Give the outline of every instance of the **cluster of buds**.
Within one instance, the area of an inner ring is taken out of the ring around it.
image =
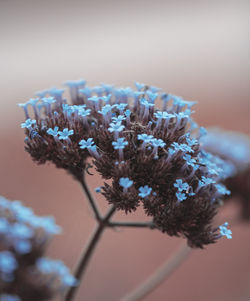
[[[53,217],[40,217],[35,215],[31,209],[22,205],[20,201],[10,201],[0,196],[0,300],[15,301],[39,301],[48,300],[58,293],[63,293],[67,287],[76,285],[76,280],[70,273],[68,268],[60,260],[53,260],[43,256],[47,245],[53,235],[60,233],[60,228],[55,223]]]
[[[110,85],[103,84],[91,88],[86,86],[86,80],[66,82],[70,90],[71,104],[63,96],[63,90],[55,88],[37,93],[38,97],[20,105],[24,109],[26,120],[21,126],[27,135],[25,139],[26,150],[37,163],[42,164],[48,161],[53,162],[57,167],[67,169],[76,179],[81,180],[88,164],[87,159],[92,156],[94,166],[105,180],[112,180],[111,184],[106,183],[99,189],[109,203],[114,205],[119,210],[123,210],[127,213],[135,210],[139,205],[143,206],[147,215],[151,217],[156,228],[171,235],[182,236],[186,237],[190,246],[202,248],[205,244],[214,243],[221,235],[212,226],[212,220],[222,203],[221,199],[230,192],[220,182],[230,175],[231,169],[224,160],[205,151],[200,148],[200,138],[207,133],[203,127],[199,127],[191,118],[194,102],[186,101],[180,97],[165,93],[159,88],[136,83],[136,89],[126,88],[116,88]],[[161,101],[161,108],[156,107]],[[30,107],[34,109],[30,112]]]
[[[237,132],[224,131],[224,130],[216,128],[210,128],[207,135],[203,137],[201,141],[202,145],[202,148],[212,153],[226,161],[228,166],[231,166],[231,175],[226,179],[225,183],[232,193],[233,198],[227,198],[226,200],[234,199],[240,202],[241,208],[241,217],[243,220],[250,221],[250,152],[250,137],[244,134]]]

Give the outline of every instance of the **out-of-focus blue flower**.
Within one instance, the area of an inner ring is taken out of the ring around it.
[[[91,109],[85,109],[83,108],[78,111],[78,115],[84,117],[89,116],[91,112]]]
[[[36,263],[36,265],[40,272],[44,273],[45,274],[56,274],[59,278],[62,284],[66,286],[75,286],[77,285],[77,281],[70,273],[69,269],[65,266],[63,262],[59,260],[53,260],[49,258],[45,257],[41,257],[43,258],[38,259]]]
[[[77,87],[84,86],[86,84],[86,80],[82,79],[78,80],[73,80],[67,81],[66,80],[65,85],[70,87],[72,88],[73,87]]]
[[[222,184],[215,184],[215,188],[216,187],[218,192],[223,195],[229,195],[231,194],[230,190],[229,190]]]
[[[151,194],[152,188],[147,185],[139,187],[139,191],[140,193],[138,194],[140,197],[145,198]]]
[[[48,90],[48,93],[53,96],[58,97],[58,96],[62,96],[62,95],[65,90],[66,89],[62,89],[52,88]]]
[[[13,254],[9,251],[0,251],[0,274],[1,272],[4,273],[9,274],[14,272],[18,266],[18,264]]]
[[[28,119],[23,123],[21,124],[21,128],[25,128],[29,129],[33,126],[31,125],[35,125],[36,124],[36,120]]]
[[[111,111],[112,111],[112,106],[110,104],[106,104],[106,105],[102,107],[101,111],[98,111],[98,113],[102,114],[104,116]]]
[[[114,104],[114,108],[115,107],[120,111],[124,111],[124,109],[129,105],[126,103],[120,103],[118,104]]]
[[[135,85],[138,91],[141,91],[143,88],[144,90],[145,84],[137,82],[135,82]]]
[[[145,98],[141,98],[140,101],[141,105],[145,106],[147,108],[155,106],[154,105],[154,103],[152,103],[148,102]]]
[[[228,226],[228,222],[225,222],[223,225],[219,226],[220,232],[220,233],[222,236],[226,236],[227,239],[232,239],[232,231],[229,229],[227,229]]]
[[[119,115],[116,117],[112,117],[112,121],[116,123],[121,122],[124,120],[126,120],[126,117],[123,115]]]
[[[56,102],[56,99],[53,97],[45,97],[41,99],[43,100],[42,101],[46,104],[50,104],[50,105]]]
[[[95,96],[91,96],[93,97],[89,97],[88,100],[94,102],[94,103],[98,103],[101,98],[102,97]]]

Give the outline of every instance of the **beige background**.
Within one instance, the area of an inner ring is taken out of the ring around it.
[[[0,133],[0,194],[12,199],[20,199],[34,208],[38,214],[53,214],[65,232],[53,241],[49,250],[49,255],[63,259],[72,269],[82,248],[94,225],[93,219],[79,187],[66,173],[51,166],[36,166],[23,150],[24,135],[19,125],[23,120],[23,114],[15,104],[31,98],[35,91],[61,85],[65,80],[86,78],[91,86],[102,82],[123,86],[133,85],[134,80],[157,86],[190,100],[198,100],[196,107],[196,120],[203,126],[217,125],[232,130],[238,130],[250,135],[249,122],[249,85],[250,65],[249,54],[250,2],[241,0],[235,1],[110,1],[0,0],[0,84],[1,88]],[[250,277],[250,225],[233,225],[233,241],[222,240],[203,251],[194,251],[192,255],[172,277],[148,297],[146,301],[184,300],[219,301],[246,301],[250,299],[249,281]],[[94,256],[76,300],[106,301],[116,301],[144,278],[165,260],[182,241],[154,231],[139,229],[124,229],[118,232],[107,231]],[[234,221],[238,209],[232,206],[226,208],[219,220]],[[101,178],[89,178],[92,189],[101,183]],[[126,219],[144,219],[143,213],[137,215],[116,217]],[[105,210],[105,200],[99,199],[100,206]]]

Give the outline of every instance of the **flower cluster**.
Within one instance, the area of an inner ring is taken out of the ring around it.
[[[227,166],[231,168],[229,171],[231,175],[226,179],[225,183],[232,193],[233,199],[239,201],[241,205],[241,216],[243,220],[250,220],[250,202],[249,198],[250,192],[250,137],[241,133],[235,132],[228,132],[218,128],[208,129],[208,134],[202,138],[202,148],[214,154],[227,161]],[[226,189],[219,187],[219,189],[223,189],[224,192]]]
[[[43,256],[46,247],[51,237],[55,234],[60,233],[60,228],[55,223],[53,217],[40,217],[35,215],[31,209],[22,205],[20,201],[10,201],[0,196],[0,292],[0,300],[26,301],[41,300],[49,300],[55,293],[63,292],[66,287],[76,285],[76,280],[70,273],[67,267],[60,261],[49,259]]]
[[[204,128],[199,128],[192,118],[192,106],[196,103],[187,101],[177,96],[165,93],[158,88],[136,83],[136,89],[126,88],[118,88],[104,84],[92,88],[86,86],[86,81],[80,80],[65,83],[70,88],[71,104],[60,94],[49,91],[39,92],[36,101],[30,101],[22,105],[27,120],[22,125],[27,135],[25,139],[26,149],[37,163],[41,164],[51,160],[57,167],[65,169],[80,181],[87,166],[87,158],[92,157],[96,170],[107,180],[112,179],[112,184],[104,183],[101,192],[109,203],[115,205],[118,210],[123,210],[127,213],[133,211],[142,203],[146,214],[152,217],[155,225],[158,229],[171,235],[181,235],[187,238],[190,246],[198,247],[215,242],[218,238],[211,224],[223,197],[228,191],[222,189],[219,182],[229,176],[231,172],[225,161],[200,149],[200,139],[206,132]],[[160,109],[155,105],[161,101]],[[33,106],[33,113],[28,109]],[[50,98],[50,103],[44,100]]]

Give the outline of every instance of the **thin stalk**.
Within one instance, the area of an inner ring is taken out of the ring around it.
[[[155,224],[154,226],[153,222],[121,222],[113,221],[115,222],[110,222],[109,221],[108,226],[113,228],[114,227],[125,227],[142,228],[148,228],[153,229],[155,228]]]
[[[100,220],[98,225],[92,234],[88,243],[84,251],[83,252],[78,264],[76,270],[74,274],[75,278],[77,279],[79,284],[81,283],[83,276],[91,257],[92,256],[97,245],[100,239],[102,234],[108,225],[108,222],[114,213],[116,209],[113,205],[102,220]],[[65,301],[69,301],[73,300],[73,299],[78,287],[76,286],[70,288],[66,294],[65,299]]]
[[[80,178],[80,182],[85,193],[87,197],[91,207],[94,213],[95,217],[97,221],[101,220],[101,218],[98,207],[97,206],[93,197],[92,196],[86,183],[84,177],[81,180]]]
[[[134,290],[130,293],[121,299],[121,301],[137,301],[141,300],[146,296],[149,294],[156,288],[172,274],[181,264],[187,257],[192,249],[187,246],[186,242],[182,244],[180,248],[172,255],[170,259],[166,261],[166,263],[160,266],[146,281],[141,284]]]

